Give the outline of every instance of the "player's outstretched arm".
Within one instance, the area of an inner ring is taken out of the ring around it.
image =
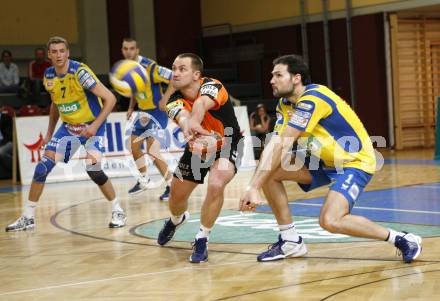
[[[201,124],[204,118],[205,113],[209,110],[213,108],[217,105],[216,102],[209,97],[204,95],[195,100],[192,108],[191,117],[189,121],[189,130],[193,135],[195,134],[210,135],[211,133],[202,127]]]
[[[170,97],[176,90],[172,87],[171,83],[170,83],[167,88],[165,92],[162,96],[162,97],[159,102],[159,106],[160,110],[164,111],[168,111],[166,109],[166,106]]]
[[[136,98],[133,95],[132,97],[131,95],[130,100],[127,112],[127,120],[129,120],[130,119],[133,112],[136,104],[137,102]]]
[[[270,176],[281,164],[282,159],[288,154],[294,142],[298,139],[302,132],[295,128],[287,126],[283,133],[279,136],[273,136],[261,154],[260,161],[257,167],[257,169],[246,190],[242,195],[239,202],[239,209],[243,211],[255,209],[257,203],[261,202],[261,198],[258,191],[268,179]]]
[[[98,82],[95,87],[93,87],[90,91],[94,94],[102,99],[103,105],[102,109],[100,113],[90,126],[87,128],[86,132],[82,134],[87,137],[91,137],[95,135],[97,130],[102,124],[106,119],[111,112],[116,103],[116,97],[100,82]]]

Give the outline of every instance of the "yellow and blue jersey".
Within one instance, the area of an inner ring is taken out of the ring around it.
[[[43,82],[46,89],[50,95],[53,102],[57,107],[62,121],[69,124],[79,124],[93,121],[100,114],[102,107],[101,99],[90,91],[96,86],[99,81],[94,73],[87,65],[73,60],[68,60],[69,65],[67,73],[62,75],[57,75],[53,66],[46,69]]]
[[[138,56],[138,61],[146,70],[147,74],[149,78],[149,83],[146,87],[144,94],[140,94],[136,95],[136,99],[138,104],[138,108],[143,111],[159,110],[159,102],[170,80],[173,72],[169,69],[158,65],[155,61],[148,58],[142,56]]]
[[[319,157],[327,167],[357,168],[371,174],[375,173],[376,163],[374,149],[368,133],[360,120],[356,114],[347,103],[331,90],[325,86],[314,84],[306,86],[305,92],[301,96],[294,105],[285,98],[279,100],[277,107],[277,121],[274,128],[275,133],[280,134],[284,131],[287,126],[295,128],[302,132],[298,141],[300,148],[306,149],[311,152],[314,156]]]

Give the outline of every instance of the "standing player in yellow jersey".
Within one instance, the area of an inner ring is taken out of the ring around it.
[[[164,193],[160,196],[160,200],[167,201],[169,197],[172,174],[168,169],[168,165],[160,153],[161,143],[165,137],[164,132],[168,123],[168,115],[164,112],[167,101],[174,90],[169,83],[172,72],[167,68],[160,66],[154,61],[148,58],[139,55],[139,49],[135,40],[130,38],[125,38],[122,44],[122,53],[125,59],[133,60],[139,63],[145,68],[150,80],[149,84],[146,85],[146,91],[142,94],[131,97],[126,119],[131,119],[136,103],[138,106],[138,114],[130,138],[132,154],[139,172],[137,182],[128,192],[132,195],[139,193],[148,188],[149,179],[142,149],[142,146],[145,140],[147,141],[147,152],[166,181],[167,185]]]
[[[376,170],[376,159],[371,141],[363,125],[353,110],[337,95],[327,87],[310,83],[310,75],[308,67],[299,56],[287,55],[274,59],[271,83],[274,96],[280,98],[277,108],[277,120],[275,128],[275,135],[264,150],[258,167],[249,185],[241,197],[239,206],[241,210],[254,210],[261,199],[258,189],[262,188],[277,220],[280,231],[278,241],[257,257],[257,261],[269,261],[292,257],[297,257],[306,254],[307,250],[302,238],[296,231],[288,204],[287,195],[282,181],[295,181],[306,192],[318,187],[331,184],[322,208],[319,219],[321,227],[329,232],[387,241],[400,249],[404,261],[409,263],[421,253],[421,238],[416,235],[387,229],[361,216],[357,216],[350,213],[353,206]],[[296,141],[299,147],[304,149],[308,155],[301,155],[301,151],[296,150],[296,157],[289,151]],[[288,166],[291,162],[295,162],[294,166]]]
[[[100,162],[104,148],[105,121],[115,105],[116,98],[97,78],[91,69],[82,63],[69,59],[69,48],[68,43],[63,37],[51,37],[47,44],[48,56],[54,66],[46,69],[44,77],[44,85],[52,99],[47,133],[44,139],[45,151],[41,161],[36,166],[28,198],[26,202],[22,216],[15,222],[7,227],[5,231],[16,231],[34,228],[35,224],[34,219],[35,209],[44,187],[45,181],[47,176],[59,161],[63,160],[67,163],[80,146],[84,145],[87,154],[86,161],[86,169],[89,176],[98,186],[105,197],[112,204],[112,217],[108,227],[124,227],[126,220],[126,216],[117,199],[111,182],[102,170]],[[57,122],[60,117],[62,121],[60,128],[53,134]]]

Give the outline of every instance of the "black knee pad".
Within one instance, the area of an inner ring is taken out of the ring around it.
[[[105,173],[101,170],[91,170],[87,169],[87,173],[93,182],[100,186],[104,185],[107,182],[108,178]]]

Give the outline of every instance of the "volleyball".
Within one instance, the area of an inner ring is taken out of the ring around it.
[[[109,77],[110,78],[110,82],[115,91],[125,97],[130,97],[139,93],[144,93],[148,80],[148,76],[144,67],[141,66],[138,62],[131,60],[122,60],[116,63],[115,63],[111,70]]]

